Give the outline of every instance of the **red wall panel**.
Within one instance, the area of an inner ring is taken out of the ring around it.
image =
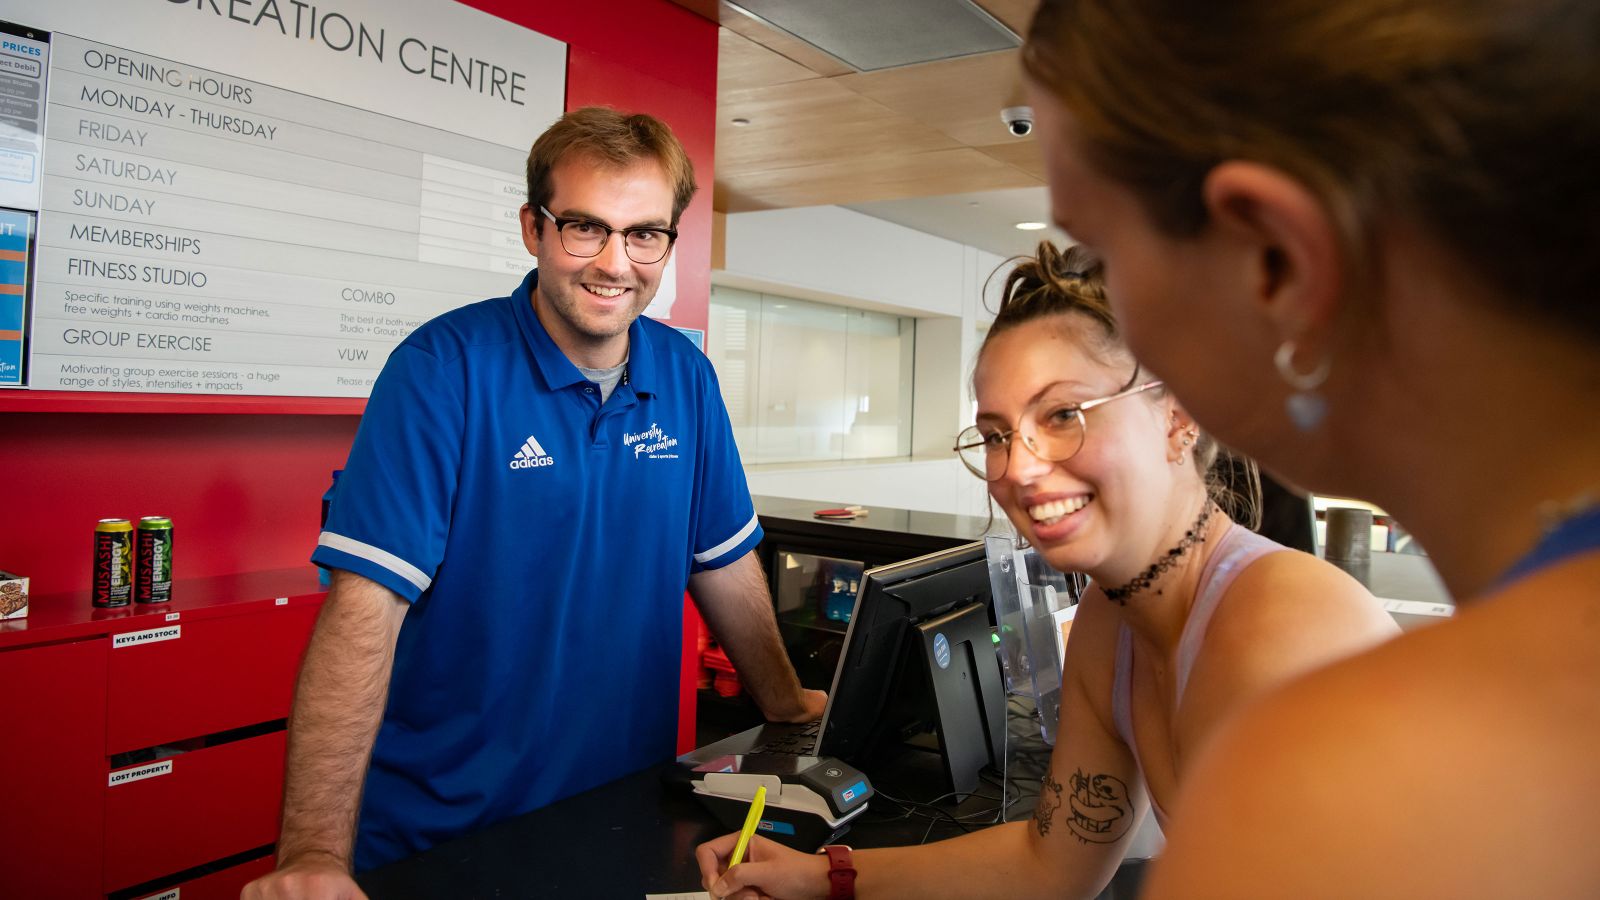
[[[609,0],[603,3],[529,3],[524,0],[462,0],[465,4],[567,43],[574,48],[583,48],[602,53],[626,68],[690,88],[714,102],[717,59],[717,25],[668,0]]]
[[[0,567],[33,577],[31,591],[38,595],[81,589],[90,585],[93,525],[98,518],[167,515],[174,519],[174,575],[181,578],[308,565],[318,530],[320,501],[333,469],[342,466],[359,420],[355,416],[185,415],[0,413],[0,475],[8,514],[0,517]]]

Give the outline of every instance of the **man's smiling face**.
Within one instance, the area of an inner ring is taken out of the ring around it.
[[[654,297],[671,252],[653,264],[637,264],[626,255],[622,234],[613,234],[594,257],[584,258],[571,255],[563,248],[557,226],[536,209],[525,205],[521,211],[524,244],[538,259],[539,276],[534,304],[542,322],[560,347],[570,355],[604,352],[616,341],[619,352],[625,345],[625,332]],[[623,167],[605,164],[584,155],[562,160],[550,172],[553,191],[547,208],[557,217],[583,219],[618,229],[636,226],[671,227],[673,188],[658,162],[644,159]]]

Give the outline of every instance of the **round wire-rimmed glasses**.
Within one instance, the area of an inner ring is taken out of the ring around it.
[[[1076,403],[1054,397],[1049,390],[1025,409],[1016,428],[1008,430],[970,426],[959,434],[954,448],[969,471],[988,482],[998,481],[1004,476],[1009,464],[1010,449],[1015,438],[1019,437],[1036,458],[1056,463],[1071,458],[1081,450],[1087,434],[1086,412],[1105,404],[1163,386],[1163,381],[1155,380],[1130,387],[1109,396]]]
[[[625,252],[629,259],[640,265],[650,265],[661,261],[675,241],[678,233],[674,229],[651,226],[635,226],[617,229],[591,219],[558,217],[541,205],[538,210],[556,225],[562,246],[569,255],[580,258],[591,258],[600,254],[614,232],[622,235]]]

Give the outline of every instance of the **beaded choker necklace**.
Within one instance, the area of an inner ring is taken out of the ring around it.
[[[1104,593],[1108,599],[1125,606],[1127,598],[1148,588],[1163,574],[1170,569],[1195,545],[1205,541],[1204,531],[1215,504],[1208,500],[1196,522],[1186,533],[1179,543],[1169,549],[1155,562],[1126,584],[1119,587],[1104,589]]]

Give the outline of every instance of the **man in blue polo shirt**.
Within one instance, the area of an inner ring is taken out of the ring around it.
[[[764,576],[753,552],[761,536],[712,367],[678,332],[640,316],[656,290],[676,236],[675,225],[695,189],[690,161],[667,126],[652,118],[587,107],[568,114],[535,142],[528,163],[529,202],[520,210],[524,240],[540,264],[510,296],[456,309],[422,326],[393,352],[373,392],[313,560],[336,573],[303,667],[291,723],[279,871],[249,886],[247,896],[346,896],[350,872],[382,864],[670,758],[675,734],[683,591],[687,587],[769,719],[800,722],[819,717],[826,698],[799,686],[779,639]]]

